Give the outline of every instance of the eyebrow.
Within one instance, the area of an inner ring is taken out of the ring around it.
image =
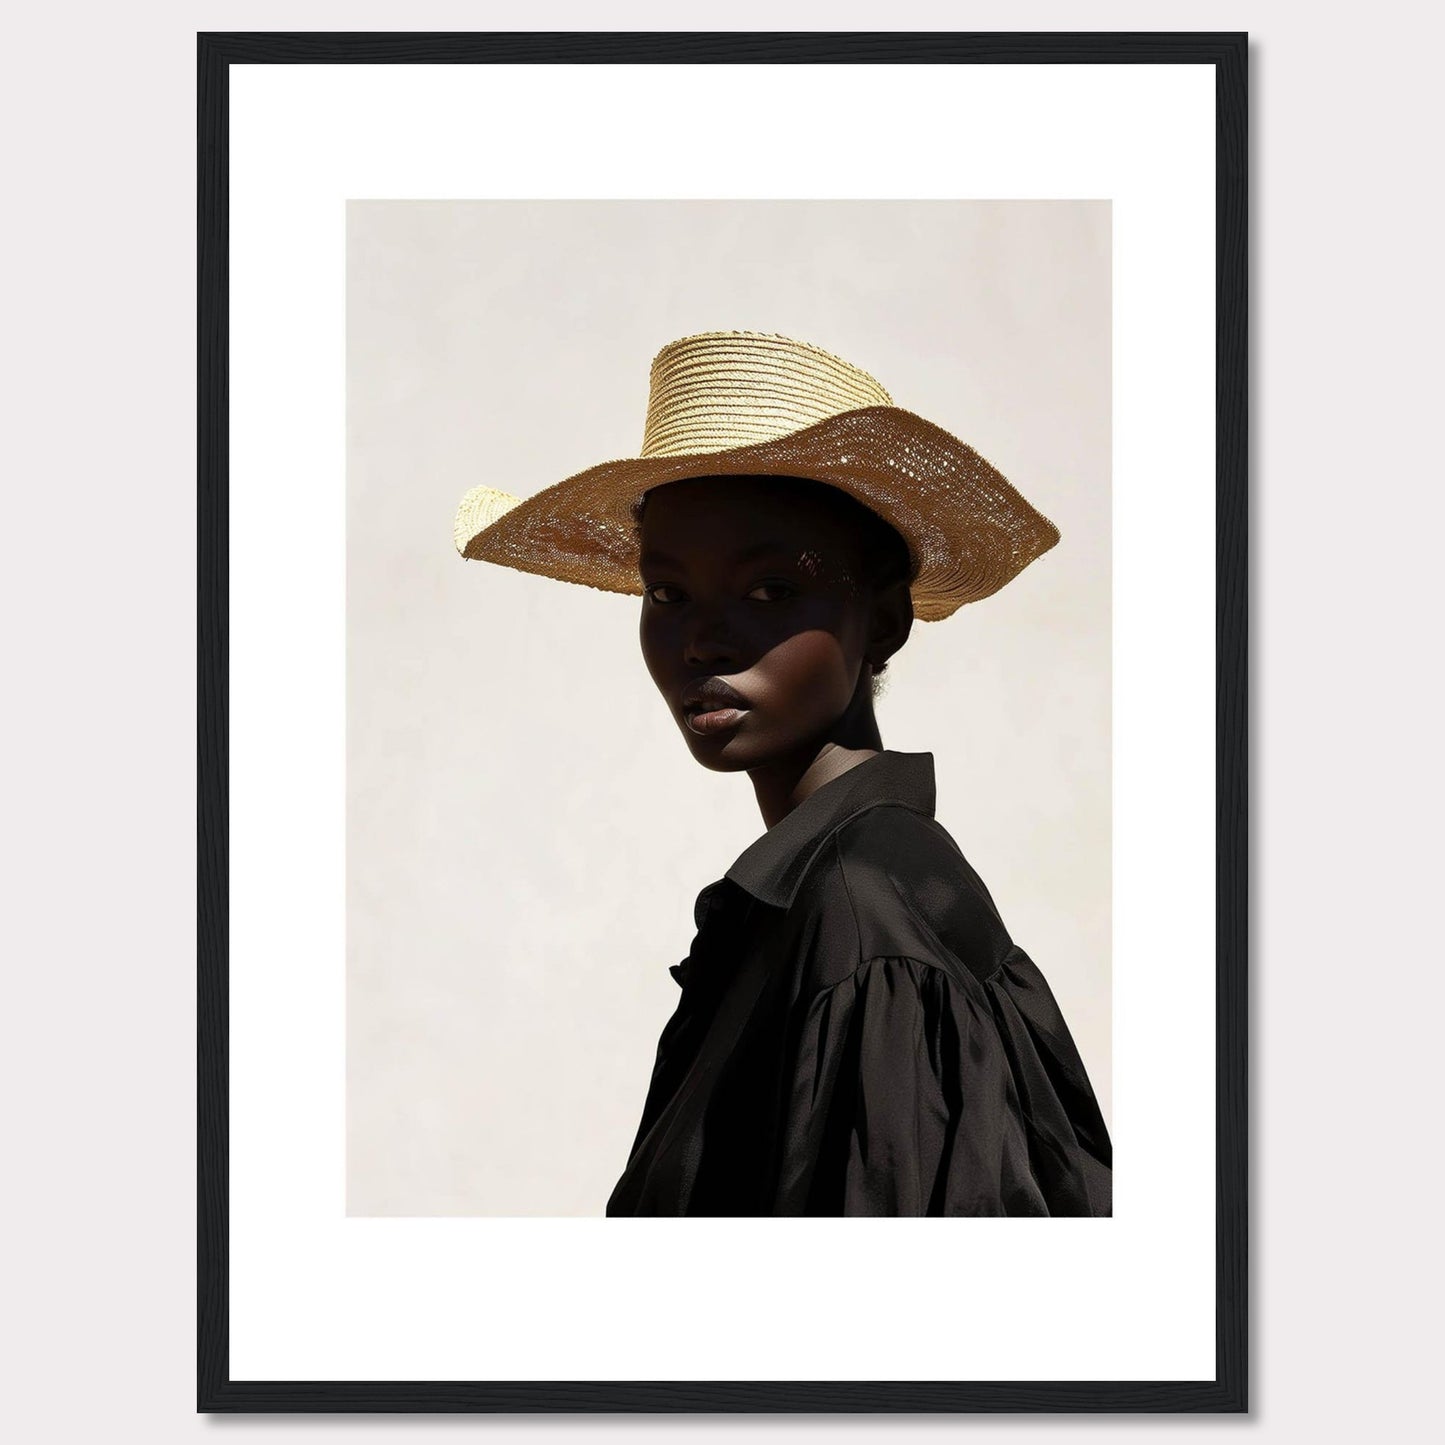
[[[794,550],[798,545],[769,540],[740,549],[731,559],[733,565],[741,565],[765,556],[785,553]],[[638,567],[659,566],[672,566],[680,569],[685,565],[669,555],[652,549],[642,553],[639,559]]]

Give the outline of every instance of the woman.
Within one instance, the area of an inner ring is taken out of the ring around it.
[[[696,761],[715,772],[747,772],[767,831],[695,903],[696,938],[673,972],[682,992],[660,1038],[641,1120],[625,1167],[606,1205],[608,1215],[1110,1215],[1112,1147],[1082,1062],[1044,976],[1010,936],[986,888],[936,817],[932,754],[886,751],[873,710],[877,679],[919,618],[937,619],[1002,587],[1059,536],[972,448],[898,407],[869,375],[808,344],[750,333],[709,333],[670,344],[655,359],[643,456],[590,469],[524,503],[480,487],[464,498],[455,537],[462,554],[642,596],[641,641],[645,663]]]

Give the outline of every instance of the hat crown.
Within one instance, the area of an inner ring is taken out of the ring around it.
[[[892,398],[875,378],[853,365],[810,344],[779,335],[742,331],[716,331],[685,337],[668,344],[653,358],[649,399],[641,457],[666,457],[717,451],[773,440],[845,412],[873,406],[892,406]]]

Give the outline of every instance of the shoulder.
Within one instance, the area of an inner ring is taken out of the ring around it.
[[[845,820],[834,832],[833,842],[844,863],[856,866],[878,866],[892,862],[896,871],[908,868],[947,868],[962,861],[962,850],[936,817],[904,803],[885,801],[873,804]]]
[[[945,827],[930,815],[902,803],[880,801],[842,822],[818,854],[799,888],[794,906],[800,918],[815,925],[826,914],[845,913],[852,935],[853,967],[880,956],[908,956],[955,973],[961,966],[978,977],[989,977],[1011,946],[1011,940],[985,885]]]

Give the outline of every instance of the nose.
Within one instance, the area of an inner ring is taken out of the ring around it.
[[[689,631],[684,647],[684,655],[689,666],[717,668],[722,664],[737,662],[739,649],[722,618],[699,616]]]

